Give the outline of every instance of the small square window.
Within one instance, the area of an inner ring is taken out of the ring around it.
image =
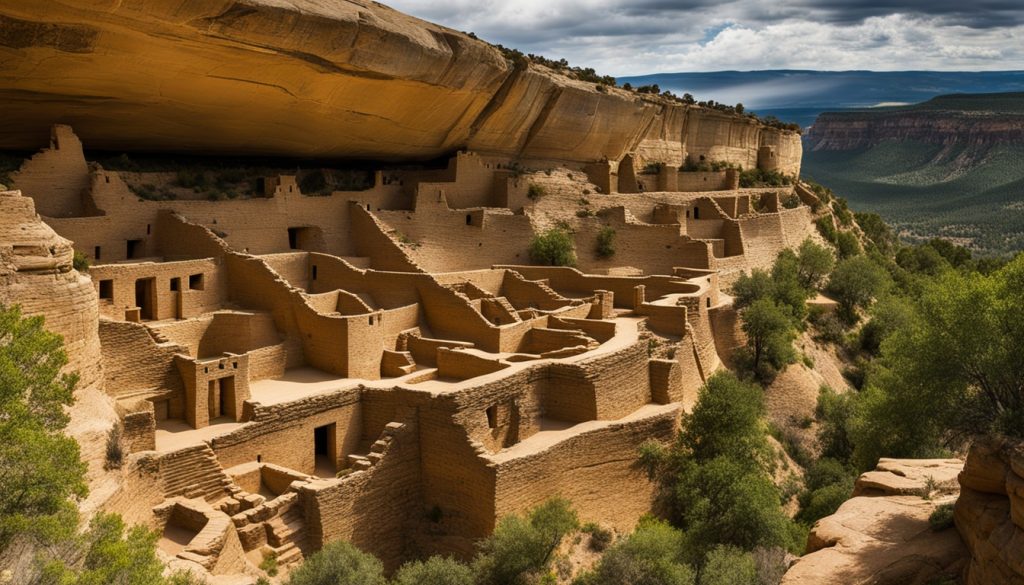
[[[99,295],[101,299],[108,300],[113,300],[113,280],[101,280],[99,283]]]
[[[190,290],[204,290],[205,285],[204,280],[204,274],[200,273],[201,274],[193,274],[188,277],[189,287]]]

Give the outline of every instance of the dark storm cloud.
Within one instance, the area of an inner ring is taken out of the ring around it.
[[[567,58],[571,63],[618,75],[660,71],[689,71],[727,69],[864,69],[887,70],[924,69],[955,70],[1024,69],[1024,0],[713,0],[465,0],[383,0],[398,9],[460,30],[472,32],[486,40],[553,58]]]
[[[1019,0],[874,0],[855,2],[840,0],[798,0],[791,5],[819,15],[829,22],[837,24],[853,24],[861,22],[868,18],[897,14],[903,14],[940,19],[945,25],[960,25],[980,29],[1014,26],[1024,23],[1024,2]]]

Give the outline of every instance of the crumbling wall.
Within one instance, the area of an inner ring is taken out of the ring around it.
[[[41,215],[55,217],[72,217],[82,215],[85,209],[83,199],[89,184],[89,170],[82,151],[82,144],[69,126],[60,124],[52,126],[49,148],[39,152],[26,161],[19,170],[12,175],[13,188],[20,189],[25,195],[34,198],[36,208]]]

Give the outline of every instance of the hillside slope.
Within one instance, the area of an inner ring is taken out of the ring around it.
[[[827,113],[820,116],[806,138],[805,174],[841,192],[857,207],[881,213],[908,238],[944,236],[984,253],[1003,253],[1024,249],[1024,93],[1002,94],[964,94],[944,96],[913,106],[875,109],[867,111]]]

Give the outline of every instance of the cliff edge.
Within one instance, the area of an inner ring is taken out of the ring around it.
[[[688,155],[756,167],[758,147],[774,146],[781,172],[798,174],[802,147],[797,134],[768,127],[755,120],[574,80],[539,65],[512,65],[497,48],[465,34],[416,19],[375,2],[360,0],[159,0],[143,3],[108,0],[13,0],[0,7],[0,95],[6,114],[0,124],[0,148],[36,148],[46,144],[48,128],[55,123],[71,124],[86,142],[98,149],[186,151],[213,154],[396,159],[433,158],[460,148],[517,158],[583,162],[620,159],[629,152],[643,159],[679,165]]]

